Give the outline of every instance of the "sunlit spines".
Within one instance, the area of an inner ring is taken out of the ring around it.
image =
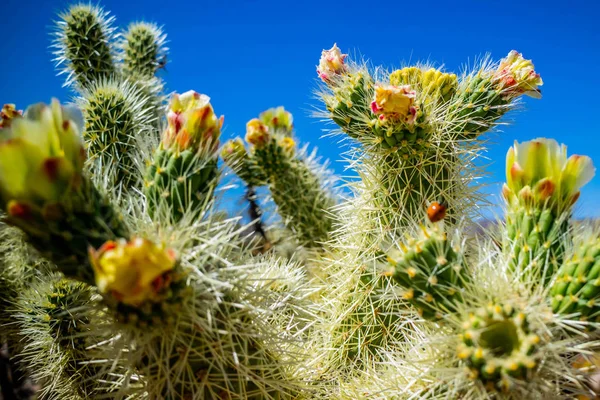
[[[67,11],[63,12],[56,23],[53,46],[56,65],[60,70],[60,74],[66,74],[65,85],[72,86],[75,82],[80,87],[85,87],[98,81],[112,76],[117,71],[114,62],[115,51],[114,47],[115,29],[112,25],[115,19],[101,8],[90,4],[81,3],[70,7]]]
[[[51,275],[35,279],[19,295],[12,306],[15,322],[19,327],[23,348],[17,358],[40,386],[39,397],[49,399],[77,400],[99,396],[109,396],[118,386],[119,374],[124,371],[113,361],[108,361],[96,345],[107,338],[101,335],[110,331],[100,328],[108,322],[103,319],[101,308],[94,297],[93,289],[85,284]]]
[[[140,79],[151,79],[159,69],[163,67],[162,63],[166,60],[168,50],[166,47],[166,36],[162,29],[155,24],[144,22],[134,22],[129,25],[119,43],[120,55],[123,65],[123,72],[125,76],[135,80]]]
[[[140,179],[140,171],[134,161],[138,154],[136,142],[145,140],[152,135],[153,125],[157,120],[150,105],[151,98],[132,82],[109,79],[101,79],[81,92],[81,96],[78,101],[84,116],[85,126],[83,133],[89,160],[90,168],[101,168],[107,171],[112,171],[112,178],[115,185],[121,185],[126,188],[136,185]]]

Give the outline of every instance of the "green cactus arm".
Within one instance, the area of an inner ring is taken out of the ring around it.
[[[220,132],[223,118],[217,118],[207,96],[191,91],[179,95],[175,94],[172,98],[169,111],[167,116],[168,124],[161,141],[145,171],[144,193],[148,201],[151,216],[165,217],[175,222],[179,221],[187,214],[198,215],[209,206],[215,188],[218,182],[218,148]]]
[[[56,24],[56,28],[53,45],[56,65],[60,70],[60,74],[67,74],[65,85],[70,86],[76,83],[80,87],[85,87],[99,80],[108,78],[117,73],[114,62],[115,48],[114,50],[115,29],[112,25],[115,17],[111,17],[102,8],[83,3],[72,6],[59,16],[60,20]]]
[[[143,142],[154,135],[153,131],[156,118],[153,108],[149,106],[151,98],[135,85],[129,82],[112,79],[101,79],[82,91],[78,101],[78,105],[83,113],[85,124],[83,135],[88,156],[87,164],[93,172],[102,170],[103,179],[108,179],[112,185],[120,186],[126,189],[136,185],[140,179],[139,167],[136,163],[136,159],[140,158],[138,143]]]
[[[248,183],[266,183],[268,186],[279,213],[287,227],[294,232],[300,244],[313,248],[321,247],[329,238],[332,228],[334,217],[333,207],[336,201],[335,194],[330,188],[330,173],[315,160],[315,153],[308,155],[305,148],[296,150],[296,144],[292,137],[292,115],[281,107],[263,112],[260,119],[254,119],[248,122],[246,139],[251,145],[249,153],[239,138],[228,143],[221,153],[227,163],[232,166],[238,175]]]
[[[401,246],[402,251],[395,255],[387,257],[394,270],[393,278],[404,290],[403,298],[417,308],[419,315],[426,319],[441,319],[445,314],[456,312],[456,303],[462,302],[462,292],[471,278],[463,255],[460,248],[449,240],[446,233],[441,231],[437,225],[432,229],[422,228],[423,232],[420,238],[413,238]]]
[[[168,50],[165,45],[166,41],[166,36],[160,27],[154,24],[145,22],[134,22],[129,25],[127,31],[122,33],[122,40],[119,42],[120,58],[123,65],[123,72],[126,77],[133,79],[145,79],[152,78],[159,69],[164,67]]]

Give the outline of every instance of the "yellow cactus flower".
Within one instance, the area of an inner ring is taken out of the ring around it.
[[[61,106],[58,100],[53,100],[50,106],[42,104],[29,107],[24,118],[13,119],[10,127],[0,130],[0,205],[27,203],[42,208],[45,204],[59,201],[68,190],[80,185],[83,165],[85,160],[85,153],[77,123],[82,120],[75,109]]]
[[[16,109],[15,104],[5,104],[0,112],[0,129],[10,127],[12,119],[18,118],[22,116],[22,111]]]
[[[272,108],[265,111],[261,113],[259,117],[261,121],[265,124],[270,128],[276,130],[282,130],[289,134],[293,129],[293,118],[292,114],[284,109],[281,105],[280,107]]]
[[[122,239],[118,241],[108,241],[99,250],[90,250],[90,260],[94,270],[97,288],[103,293],[112,295],[118,301],[133,306],[138,306],[144,302],[156,300],[161,291],[168,287],[171,278],[168,272],[172,271],[176,264],[176,258],[174,252],[170,249],[157,245],[151,241],[140,238],[135,238],[129,241]]]
[[[596,172],[591,159],[586,156],[573,155],[567,159],[567,150],[565,145],[560,145],[554,140],[543,138],[539,138],[534,140],[522,143],[517,143],[508,150],[506,161],[506,183],[502,193],[509,199],[515,196],[544,202],[551,198],[561,207],[569,207],[577,200],[581,187],[591,180]]]
[[[380,116],[380,120],[398,120],[410,124],[414,122],[416,117],[417,109],[413,104],[416,96],[416,91],[412,90],[410,86],[376,85],[375,90],[375,97],[371,104],[371,108],[374,113]]]
[[[188,149],[201,150],[210,144],[212,150],[218,146],[221,128],[223,123],[223,115],[219,119],[214,112],[208,96],[193,91],[189,91],[180,95],[175,93],[171,99],[167,116],[168,126],[163,137],[163,146],[167,148],[174,146],[181,151]]]
[[[541,97],[541,92],[539,88],[543,83],[541,76],[534,70],[534,66],[531,60],[524,59],[522,55],[513,49],[501,62],[495,74],[495,78],[500,84],[502,89],[506,91],[506,96],[510,96],[515,97],[524,94],[537,98]]]
[[[332,48],[328,50],[323,50],[317,70],[318,75],[324,82],[328,82],[335,76],[346,72],[347,68],[345,61],[347,54],[342,54],[340,49],[335,43]]]
[[[254,118],[247,123],[247,131],[245,139],[249,143],[259,148],[263,147],[269,140],[270,138],[269,130],[268,126],[264,124],[260,119]]]

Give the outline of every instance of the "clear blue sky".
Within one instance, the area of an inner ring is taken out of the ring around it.
[[[169,40],[170,54],[167,72],[163,74],[169,90],[182,91],[193,89],[210,95],[216,112],[225,115],[225,137],[243,134],[246,121],[268,107],[283,105],[294,114],[297,133],[301,141],[317,145],[322,155],[335,161],[339,159],[339,150],[333,138],[321,138],[323,125],[309,116],[309,111],[316,102],[312,96],[320,51],[336,42],[345,51],[357,51],[379,64],[394,66],[404,61],[429,59],[444,64],[448,70],[456,71],[469,59],[489,51],[497,60],[514,48],[533,60],[545,83],[541,100],[527,99],[522,112],[512,114],[514,124],[496,136],[488,155],[493,162],[491,182],[503,181],[504,155],[514,139],[522,141],[541,136],[553,137],[569,146],[569,152],[591,155],[600,169],[600,22],[600,4],[595,1],[428,1],[424,2],[346,1],[207,1],[105,0],[101,4],[117,18],[117,25],[124,27],[131,21],[143,19],[164,25]],[[19,107],[56,97],[67,102],[72,94],[62,86],[63,80],[56,76],[49,49],[49,34],[55,14],[73,2],[42,0],[4,0],[0,25],[3,58],[0,68],[0,103],[15,102]],[[580,216],[600,216],[600,170],[597,177],[584,189],[578,212]],[[337,171],[342,172],[342,163],[335,163]],[[499,187],[495,186],[488,191],[495,193]]]

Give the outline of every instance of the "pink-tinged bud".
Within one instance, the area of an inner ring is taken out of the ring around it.
[[[371,109],[374,114],[379,115],[380,120],[400,121],[407,124],[411,124],[415,121],[418,109],[413,103],[417,93],[408,85],[403,86],[383,85],[376,85],[374,99],[371,104]]]
[[[247,123],[247,131],[245,139],[248,143],[253,145],[259,148],[263,147],[269,141],[270,137],[269,130],[267,126],[263,122],[256,118],[254,118]]]
[[[541,201],[544,201],[549,198],[553,195],[556,188],[556,186],[550,178],[544,178],[538,182],[534,189],[536,194]]]
[[[335,43],[332,48],[328,50],[323,50],[317,70],[318,75],[324,82],[328,82],[337,75],[343,74],[347,71],[347,67],[345,64],[345,60],[348,54],[342,54],[340,50]]]
[[[511,199],[514,194],[505,182],[502,187],[502,194],[503,196],[507,201]]]
[[[180,95],[175,93],[171,99],[167,116],[168,126],[163,137],[163,146],[166,148],[175,148],[180,151],[191,149],[195,151],[202,150],[208,147],[211,150],[216,148],[219,142],[220,132],[223,122],[223,117],[217,118],[212,107],[208,96],[193,91],[189,91]]]
[[[11,123],[13,119],[22,117],[22,110],[16,110],[15,104],[5,104],[0,111],[0,129],[10,127]]]
[[[539,74],[535,72],[533,63],[529,60],[525,60],[521,54],[513,49],[501,62],[493,78],[497,81],[507,97],[517,97],[522,94],[537,98],[541,98],[541,93],[539,86],[543,86],[543,81]]]

